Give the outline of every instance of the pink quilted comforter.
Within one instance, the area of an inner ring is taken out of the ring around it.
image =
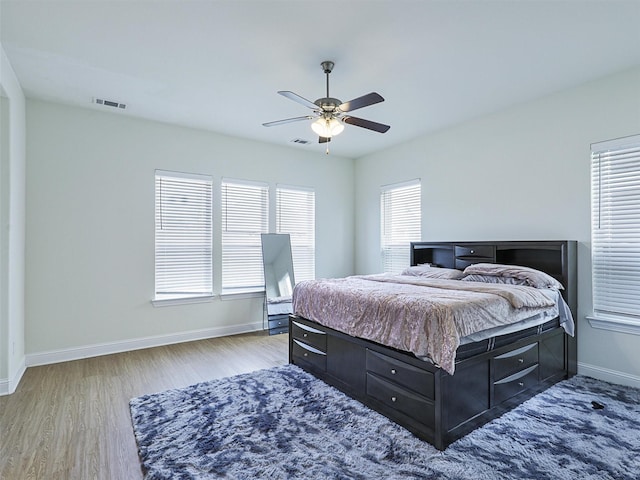
[[[539,290],[525,286],[493,284],[383,274],[303,281],[296,285],[293,294],[293,310],[295,314],[342,332],[412,353],[421,358],[427,358],[452,375],[455,368],[455,353],[462,337],[490,328],[510,324],[555,307],[555,302]]]

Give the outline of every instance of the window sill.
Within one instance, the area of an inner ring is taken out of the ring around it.
[[[265,290],[255,290],[251,289],[247,290],[238,289],[236,290],[223,290],[220,294],[221,300],[233,300],[265,297]]]
[[[585,317],[590,322],[591,327],[621,333],[640,335],[640,321],[636,320],[632,320],[624,317],[593,315]]]
[[[206,295],[208,296],[184,297],[174,297],[160,298],[152,299],[151,302],[154,307],[159,307],[181,305],[185,304],[208,303],[214,299],[214,295]]]

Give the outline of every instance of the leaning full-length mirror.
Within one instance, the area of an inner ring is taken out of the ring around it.
[[[261,234],[266,302],[266,312],[268,317],[270,333],[279,333],[287,331],[288,321],[288,314],[292,313],[292,293],[295,282],[290,239],[289,234]]]

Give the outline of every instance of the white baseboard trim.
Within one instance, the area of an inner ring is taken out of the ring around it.
[[[0,396],[8,395],[13,393],[16,389],[26,370],[25,360],[23,359],[22,363],[16,372],[12,379],[0,379]]]
[[[247,333],[263,330],[263,323],[259,322],[232,326],[211,328],[166,335],[161,335],[115,342],[90,345],[52,351],[36,353],[26,355],[26,367],[46,365],[75,360],[160,346],[218,337]]]
[[[640,376],[633,375],[626,373],[605,368],[579,362],[578,365],[578,374],[587,376],[606,381],[611,383],[625,385],[640,388]]]

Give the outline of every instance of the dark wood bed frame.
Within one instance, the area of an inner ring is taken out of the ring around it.
[[[481,352],[456,361],[455,374],[451,375],[428,362],[420,360],[412,354],[348,335],[292,314],[289,320],[289,361],[391,419],[442,451],[451,443],[556,383],[577,374],[577,341],[557,325],[543,332],[537,329],[523,338],[501,337],[478,344]],[[470,264],[484,262],[528,266],[545,272],[557,278],[565,287],[563,295],[575,318],[577,305],[576,270],[576,241],[501,241],[497,242],[416,242],[411,244],[411,265],[425,263],[462,270]]]

